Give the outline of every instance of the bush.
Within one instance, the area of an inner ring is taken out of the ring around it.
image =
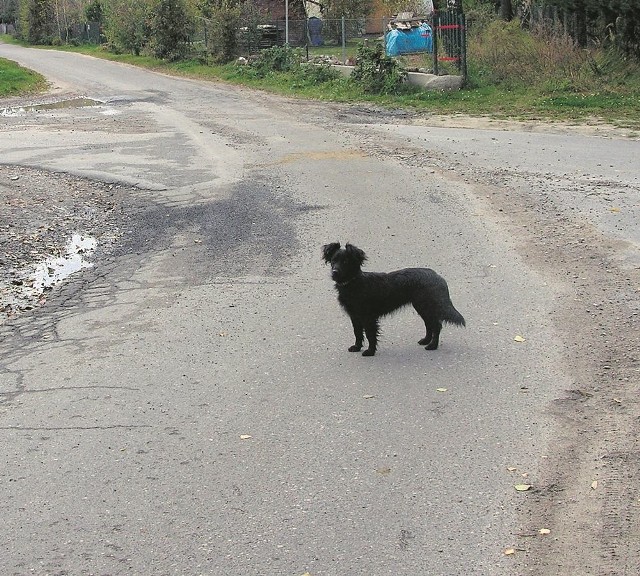
[[[399,92],[406,78],[406,71],[399,62],[385,54],[383,45],[376,43],[370,47],[366,42],[358,47],[355,67],[351,75],[352,81],[357,82],[365,93],[380,94],[390,94]]]
[[[139,55],[148,44],[151,38],[150,20],[151,8],[150,3],[146,1],[130,2],[126,0],[111,0],[106,6],[105,16],[106,20],[104,29],[108,45],[117,53],[126,52]]]
[[[294,49],[289,46],[275,46],[270,48],[261,50],[258,54],[250,59],[247,66],[249,70],[249,75],[259,78],[263,78],[272,73],[283,73],[296,71],[300,68],[301,54],[299,50]]]
[[[20,37],[30,43],[35,44],[50,45],[55,35],[54,29],[55,17],[54,7],[51,0],[23,0],[20,5]]]
[[[207,31],[209,38],[208,47],[214,59],[221,63],[229,63],[239,55],[238,40],[238,32],[240,25],[242,14],[242,8],[238,6],[234,0],[222,0],[219,4],[208,7],[206,12],[207,24]]]
[[[468,60],[472,62],[482,84],[499,85],[510,87],[539,84],[542,79],[561,80],[565,82],[578,82],[586,63],[586,53],[578,48],[570,37],[562,31],[555,28],[539,27],[531,31],[523,30],[518,20],[507,22],[500,20],[494,20],[482,28],[472,30],[473,36],[469,43]]]
[[[189,51],[189,38],[194,28],[193,21],[188,13],[187,7],[184,0],[154,0],[151,9],[150,27],[151,47],[154,56],[162,59],[177,60],[186,56]]]

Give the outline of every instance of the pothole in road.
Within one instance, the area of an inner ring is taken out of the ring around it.
[[[37,104],[16,107],[12,107],[0,109],[0,117],[4,117],[17,116],[31,112],[36,112],[46,110],[55,110],[71,108],[86,107],[101,105],[103,102],[93,99],[87,98],[75,98],[60,101]]]
[[[37,264],[25,275],[21,278],[16,279],[5,285],[0,284],[0,310],[4,311],[9,318],[21,311],[31,309],[38,304],[42,305],[46,301],[45,292],[62,282],[72,275],[94,265],[85,258],[94,252],[97,246],[97,239],[77,234],[73,234],[66,246],[64,254],[57,256],[52,256]]]

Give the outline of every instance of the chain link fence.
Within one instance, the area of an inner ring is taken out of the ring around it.
[[[364,42],[383,44],[389,55],[388,44],[392,33],[403,35],[418,34],[424,37],[428,35],[427,41],[415,48],[415,43],[408,43],[408,48],[392,55],[397,56],[408,69],[417,70],[439,74],[458,74],[466,77],[466,27],[464,14],[457,11],[434,12],[429,18],[414,18],[400,29],[396,19],[385,18],[375,19],[326,19],[312,18],[305,20],[241,21],[237,35],[238,56],[249,57],[261,49],[287,45],[303,49],[307,59],[323,58],[342,63],[354,63],[358,48]],[[192,45],[207,54],[215,54],[220,41],[214,36],[216,28],[211,21],[199,19],[197,29],[192,39]]]

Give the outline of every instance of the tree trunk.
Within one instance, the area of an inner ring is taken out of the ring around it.
[[[513,11],[512,0],[500,0],[500,18],[506,21],[511,21],[513,18]]]

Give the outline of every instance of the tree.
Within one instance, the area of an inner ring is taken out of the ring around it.
[[[550,4],[558,8],[573,37],[580,46],[587,46],[590,41],[594,40],[603,45],[612,45],[618,48],[626,54],[640,57],[640,2],[636,0],[555,0]]]
[[[514,13],[512,4],[512,0],[500,0],[500,16],[502,20],[509,21],[513,20]]]
[[[19,6],[18,0],[0,0],[0,22],[5,23],[14,23],[17,19],[19,11]]]
[[[116,51],[123,51],[138,55],[150,41],[150,27],[149,23],[151,10],[150,0],[109,0],[104,9],[105,23],[104,30],[107,40]]]
[[[156,57],[166,59],[175,60],[185,55],[189,47],[189,38],[193,31],[193,19],[184,0],[154,0],[151,6],[150,33],[152,41],[153,52]]]
[[[85,6],[84,12],[87,22],[102,22],[103,18],[103,8],[102,4],[100,0],[93,0]]]
[[[238,56],[239,51],[238,38],[238,31],[241,27],[243,3],[237,0],[205,0],[201,3],[205,6],[203,12],[208,19],[207,28],[210,40],[208,47],[216,60],[223,63],[229,62]]]
[[[55,34],[54,30],[55,16],[54,7],[51,0],[21,0],[20,5],[20,36],[31,44],[50,44]]]

